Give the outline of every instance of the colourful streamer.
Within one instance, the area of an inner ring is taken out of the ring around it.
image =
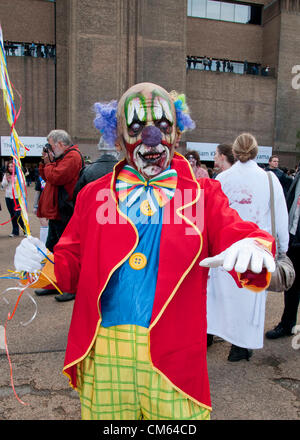
[[[21,142],[17,133],[15,126],[20,114],[21,108],[21,103],[22,101],[21,96],[14,88],[20,99],[20,107],[17,112],[14,100],[13,86],[9,78],[7,67],[6,57],[4,47],[2,29],[0,24],[0,87],[3,91],[3,99],[7,120],[10,126],[11,150],[11,156],[13,160],[13,169],[12,182],[13,196],[16,210],[18,210],[20,205],[20,212],[24,223],[25,231],[24,231],[27,235],[31,235],[30,230],[28,214],[27,197],[27,193],[25,177],[22,168],[21,160],[26,156],[26,151],[30,151]],[[24,151],[24,155],[21,155],[21,147]]]
[[[12,218],[5,222],[1,223],[0,222],[0,226],[2,226],[11,222],[14,217],[14,215]]]
[[[15,89],[10,81],[7,68],[6,58],[3,41],[2,29],[0,24],[0,87],[3,92],[3,99],[6,117],[10,127],[10,133],[11,155],[13,161],[12,188],[13,197],[16,211],[20,211],[21,216],[23,220],[25,230],[24,231],[28,236],[31,235],[30,230],[28,214],[26,181],[22,168],[21,161],[29,150],[24,146],[20,140],[15,127],[21,111],[22,103],[21,95]],[[20,288],[11,288],[21,291],[16,302],[13,312],[8,314],[4,327],[4,337],[5,349],[10,369],[10,376],[11,384],[15,397],[22,405],[28,405],[18,397],[14,386],[12,364],[9,354],[7,339],[7,324],[13,317],[16,311],[22,296],[27,287],[28,287],[36,281],[36,277],[29,274],[15,272],[11,272],[0,277],[1,278],[22,280],[26,279],[27,283]],[[13,88],[20,98],[20,107],[17,112],[14,99]],[[21,325],[28,325],[35,318],[37,311],[37,306],[34,299],[30,297],[36,307],[35,312],[31,319],[26,323]],[[21,154],[21,147],[25,153]],[[5,292],[12,289],[6,289]]]
[[[20,293],[15,304],[14,308],[12,313],[9,312],[6,319],[4,327],[4,341],[5,349],[8,361],[9,362],[10,374],[11,387],[16,398],[22,405],[29,405],[21,400],[17,394],[14,384],[13,375],[13,371],[11,359],[9,353],[7,339],[7,325],[9,321],[11,321],[15,314],[19,303],[27,287],[36,282],[36,276],[35,279],[30,279],[26,285],[20,288],[16,287],[17,288],[7,288],[4,294],[8,291],[13,290],[20,290]],[[35,311],[32,317],[28,322],[24,323],[21,322],[21,325],[25,326],[32,322],[35,317],[37,313],[37,306],[35,300],[28,293],[28,295],[35,305]]]
[[[7,340],[6,329],[7,323],[8,321],[6,320],[4,327],[4,335],[5,349],[7,357],[9,363],[10,371],[10,375],[11,385],[15,396],[18,401],[23,405],[28,405],[28,404],[21,400],[17,394],[14,386],[13,375],[12,364],[9,353],[8,349]]]

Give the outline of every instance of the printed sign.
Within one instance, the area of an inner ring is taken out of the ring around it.
[[[42,154],[42,150],[45,145],[47,141],[46,137],[19,137],[20,141],[22,142],[24,146],[30,150],[25,152],[27,157],[40,157]],[[1,136],[1,156],[11,156],[12,152],[11,143],[11,138],[8,136]],[[24,154],[24,150],[21,146],[20,151],[20,155],[23,156]]]
[[[219,144],[213,143],[189,142],[187,142],[187,150],[194,150],[198,152],[200,157],[200,161],[214,161],[214,157],[216,148]],[[272,147],[266,146],[258,146],[258,152],[257,156],[254,160],[258,163],[268,163],[269,159],[272,154]]]

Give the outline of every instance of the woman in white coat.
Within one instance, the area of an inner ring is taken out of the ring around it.
[[[252,349],[258,349],[263,347],[265,308],[267,291],[256,293],[237,286],[230,274],[221,268],[210,269],[207,293],[207,318],[208,324],[207,333],[218,336],[233,344],[228,357],[228,361],[238,361],[242,359],[249,359],[252,354]],[[254,160],[258,151],[257,141],[251,134],[243,133],[233,143],[233,152],[237,161],[232,167],[219,174],[216,179],[220,181],[223,192],[228,196],[230,207],[236,209],[242,219],[256,223],[259,227],[271,233],[270,191],[267,173],[257,165]],[[288,214],[283,191],[280,182],[274,173],[270,173],[272,178],[274,189],[275,221],[279,252],[287,252],[289,238],[288,229]]]

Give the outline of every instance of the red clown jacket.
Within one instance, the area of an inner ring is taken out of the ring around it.
[[[211,409],[206,357],[206,292],[208,269],[199,266],[199,262],[206,257],[216,255],[237,241],[247,237],[261,238],[271,246],[274,255],[275,247],[272,236],[258,228],[256,224],[243,221],[235,211],[229,207],[228,199],[222,191],[219,182],[209,179],[196,180],[187,161],[176,152],[170,166],[178,172],[177,188],[173,199],[165,207],[161,238],[157,284],[149,332],[149,354],[153,368],[167,380],[179,391],[198,404]],[[101,310],[100,297],[113,273],[134,251],[138,243],[137,229],[118,208],[115,184],[116,177],[126,162],[121,161],[115,167],[113,172],[84,187],[78,196],[74,214],[60,240],[54,249],[55,275],[58,285],[62,291],[77,292],[68,337],[63,373],[68,376],[72,386],[76,389],[76,364],[86,357],[93,345],[101,322]],[[261,291],[268,286],[266,272],[261,275],[252,274],[251,284]],[[233,270],[232,274],[241,287],[237,274]]]

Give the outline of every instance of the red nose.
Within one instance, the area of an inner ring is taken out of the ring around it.
[[[160,144],[162,139],[162,135],[160,130],[156,127],[154,126],[147,126],[143,129],[142,134],[142,136],[141,136],[143,144],[148,145],[146,146],[154,147]]]

